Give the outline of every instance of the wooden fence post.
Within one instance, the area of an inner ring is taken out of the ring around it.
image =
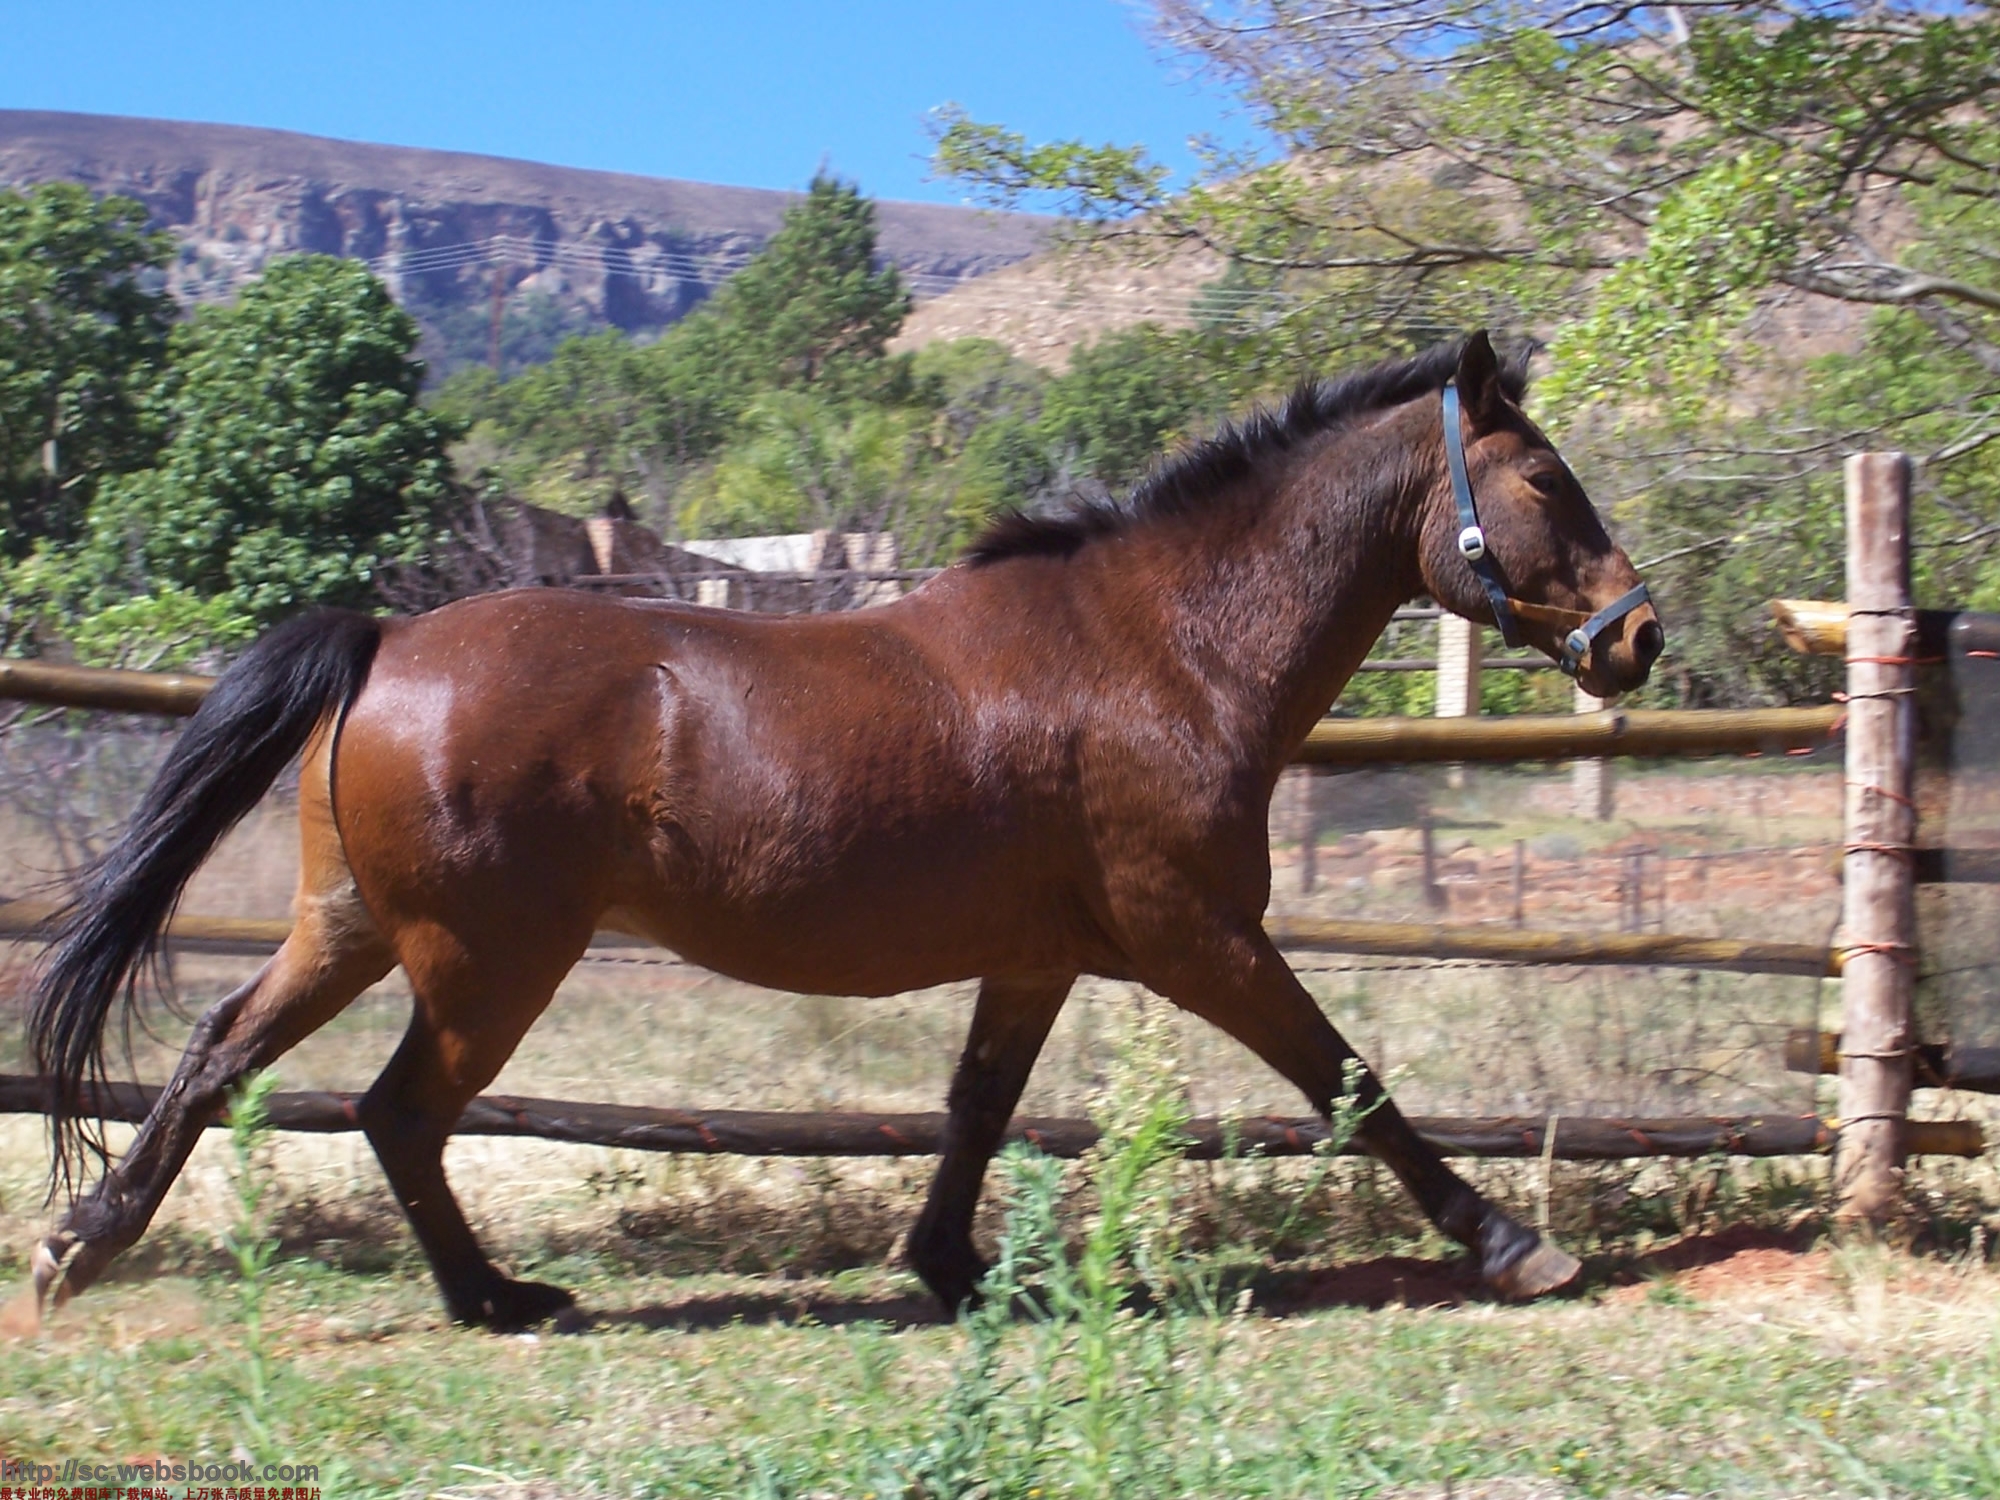
[[[1439,618],[1438,629],[1435,717],[1477,717],[1481,711],[1481,631],[1478,624],[1448,613]]]
[[[1612,817],[1614,808],[1614,771],[1610,761],[1602,759],[1578,759],[1572,766],[1572,782],[1576,817],[1597,821],[1607,821]],[[1574,710],[1580,714],[1601,712],[1606,706],[1606,700],[1595,697],[1578,684],[1574,690]]]
[[[1913,1001],[1916,951],[1913,850],[1916,828],[1914,781],[1916,623],[1910,584],[1910,464],[1900,452],[1854,454],[1845,463],[1848,603],[1844,893],[1841,946],[1845,953],[1835,1186],[1842,1218],[1879,1227],[1898,1217],[1904,1206],[1905,1128],[1912,1088]]]

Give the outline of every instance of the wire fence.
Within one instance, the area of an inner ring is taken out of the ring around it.
[[[1837,913],[1840,795],[1837,756],[1657,767],[1621,773],[1610,819],[1579,809],[1568,767],[1418,767],[1288,776],[1272,809],[1273,922],[1423,922],[1487,931],[1660,932],[1826,944]],[[1820,1024],[1822,981],[1811,977],[1299,952],[1291,960],[1331,1018],[1420,1114],[1723,1116],[1813,1113],[1816,1081],[1784,1067],[1785,1038]],[[790,996],[739,984],[641,946],[593,948],[494,1087],[505,1094],[698,1108],[922,1111],[939,1107],[969,1017],[970,984],[886,999]],[[172,726],[113,714],[21,714],[0,735],[0,895],[28,896],[103,848],[169,744]],[[286,917],[297,863],[291,787],[280,785],[196,877],[183,909],[217,916]],[[1132,986],[1085,980],[1059,1023],[1022,1105],[1025,1114],[1078,1115],[1110,1066],[1111,1012],[1134,998]],[[411,997],[395,975],[283,1061],[287,1086],[327,1090],[364,1088],[400,1037]],[[1297,1115],[1302,1101],[1258,1060],[1200,1022],[1180,1021],[1192,1101],[1200,1114]],[[182,952],[172,967],[183,1009],[193,1014],[255,972],[254,957]],[[156,1038],[140,1038],[136,1077],[163,1079],[182,1032],[162,1017]],[[19,1067],[18,1007],[11,1007],[4,1064]],[[17,944],[7,972],[19,980],[28,952]]]

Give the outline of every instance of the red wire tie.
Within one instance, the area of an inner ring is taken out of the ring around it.
[[[1914,858],[1912,846],[1904,844],[1858,842],[1843,845],[1843,853],[1872,852],[1909,860]]]
[[[2000,659],[2000,651],[1986,650],[1969,650],[1962,654],[1969,658],[1984,659]]]
[[[1913,965],[1917,962],[1914,948],[1911,944],[1896,942],[1862,942],[1842,945],[1840,951],[1845,958],[1858,953],[1888,954]]]
[[[710,1151],[722,1151],[722,1144],[709,1128],[704,1120],[689,1115],[689,1120],[706,1149]]]
[[[902,1147],[914,1149],[911,1142],[901,1133],[892,1126],[885,1122],[878,1125],[878,1130],[893,1143]]]

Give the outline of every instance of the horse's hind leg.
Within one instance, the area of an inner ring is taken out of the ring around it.
[[[524,952],[522,943],[504,944],[509,951],[469,955],[453,936],[437,929],[398,940],[417,998],[411,1023],[400,1046],[361,1104],[360,1121],[427,1257],[451,1317],[458,1322],[501,1331],[533,1326],[574,1304],[566,1289],[507,1278],[488,1260],[451,1191],[441,1158],[446,1140],[466,1106],[498,1073],[589,941],[588,924],[567,940]]]
[[[981,986],[968,1038],[949,1092],[942,1158],[924,1207],[908,1241],[907,1256],[913,1268],[951,1313],[973,1297],[986,1268],[972,1244],[971,1227],[985,1171],[1001,1140],[1034,1063],[1072,984],[1070,977],[1057,980],[1019,981],[985,980]]]
[[[393,966],[389,948],[359,914],[335,905],[306,905],[292,934],[254,978],[205,1012],[197,1023],[174,1074],[123,1156],[67,1213],[56,1231],[37,1247],[32,1261],[37,1304],[55,1285],[58,1305],[91,1285],[115,1256],[142,1236],[203,1131],[222,1111],[229,1091],[247,1075],[266,1066],[334,1016]]]
[[[1260,928],[1224,944],[1211,961],[1179,965],[1165,990],[1171,999],[1237,1038],[1299,1087],[1323,1115],[1347,1089],[1347,1072],[1360,1064],[1357,1056],[1327,1019]],[[1355,1081],[1356,1102],[1368,1111],[1356,1130],[1361,1144],[1397,1174],[1435,1226],[1476,1253],[1484,1280],[1508,1296],[1537,1296],[1568,1284],[1581,1270],[1577,1261],[1501,1211],[1450,1169],[1402,1115],[1372,1072],[1362,1066]]]

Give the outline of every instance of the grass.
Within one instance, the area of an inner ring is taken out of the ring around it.
[[[1295,1318],[1188,1319],[1175,1331],[1188,1359],[1213,1358],[1208,1408],[1156,1454],[1174,1476],[1220,1475],[1217,1493],[1282,1496],[1429,1493],[1507,1479],[1552,1495],[1984,1495],[2000,1488],[2000,1311],[1993,1273],[1861,1253],[1830,1257],[1821,1291],[1669,1301],[1602,1296],[1550,1308],[1331,1310]],[[343,1466],[328,1495],[419,1495],[510,1481],[501,1496],[875,1494],[897,1460],[939,1441],[969,1329],[735,1325],[684,1334],[613,1322],[578,1336],[500,1340],[439,1327],[427,1285],[412,1276],[358,1276],[288,1261],[268,1293],[274,1366],[265,1457]],[[105,1287],[42,1346],[10,1353],[0,1408],[0,1448],[12,1453],[228,1455],[233,1443],[216,1419],[237,1394],[243,1337],[226,1279]],[[584,1287],[594,1306],[616,1308],[676,1294],[669,1285],[602,1281]]]
[[[1818,1223],[1816,1180],[1792,1165],[1737,1171],[1705,1163],[1598,1174],[1558,1164],[1547,1198],[1557,1233],[1592,1257],[1590,1286],[1578,1299],[1538,1306],[1329,1306],[1309,1288],[1390,1253],[1445,1254],[1371,1170],[1348,1161],[1174,1165],[1169,1149],[1187,1104],[1169,1029],[1155,1006],[1122,1023],[1098,1156],[1068,1168],[1025,1155],[1003,1164],[1001,1261],[985,1311],[953,1327],[915,1321],[915,1286],[879,1261],[835,1272],[811,1236],[852,1237],[834,1181],[807,1185],[820,1207],[792,1214],[799,1252],[780,1277],[666,1274],[637,1246],[580,1234],[511,1243],[515,1271],[573,1284],[598,1321],[579,1334],[499,1338],[445,1327],[423,1269],[398,1236],[367,1258],[334,1259],[297,1224],[276,1258],[261,1252],[291,1210],[266,1198],[256,1127],[240,1128],[211,1247],[184,1224],[64,1314],[40,1343],[8,1351],[0,1391],[0,1453],[318,1463],[326,1496],[792,1496],[921,1500],[1170,1495],[1295,1496],[1970,1496],[2000,1492],[2000,1273],[1987,1262],[1992,1192],[1956,1180],[1929,1254],[1821,1245],[1794,1254]],[[643,1175],[611,1170],[571,1200],[651,1196]],[[1540,1163],[1491,1174],[1517,1205],[1535,1201]],[[1701,1267],[1730,1225],[1747,1253]],[[254,1424],[244,1421],[248,1372],[262,1364]]]
[[[272,1358],[265,1330],[265,1311],[273,1269],[282,1246],[272,1228],[269,1201],[273,1195],[274,1173],[269,1157],[271,1137],[268,1102],[277,1085],[277,1075],[267,1070],[252,1075],[232,1092],[228,1111],[234,1216],[222,1242],[233,1263],[238,1297],[238,1320],[242,1335],[241,1396],[237,1409],[247,1448],[270,1448],[268,1419],[272,1392]]]

